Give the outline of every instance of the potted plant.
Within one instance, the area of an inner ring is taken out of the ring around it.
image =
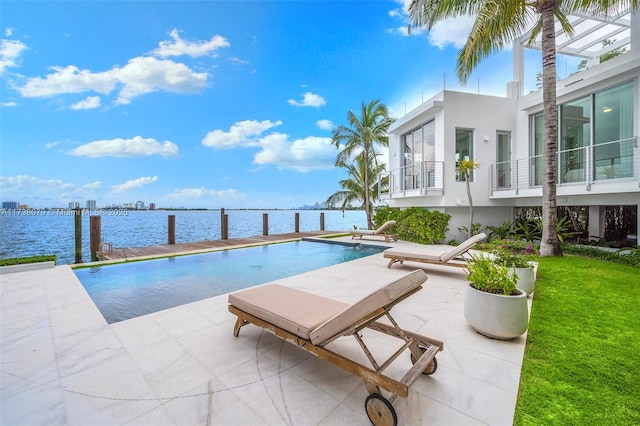
[[[535,259],[537,252],[531,243],[515,240],[504,239],[498,242],[495,249],[491,252],[495,261],[505,265],[510,269],[511,273],[518,276],[518,283],[517,287],[525,291],[528,297],[534,291],[537,272],[537,263]]]
[[[527,296],[525,292],[517,288],[518,276],[510,272],[506,265],[498,263],[488,256],[476,255],[468,263],[468,272],[467,279],[470,283],[467,287],[464,302],[464,314],[467,321],[477,332],[492,338],[507,340],[515,338],[523,334],[528,329],[528,311]]]

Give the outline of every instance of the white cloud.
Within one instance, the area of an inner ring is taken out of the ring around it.
[[[102,185],[100,181],[96,181],[94,182],[82,185],[82,189],[90,191],[93,190],[97,189]]]
[[[316,121],[316,125],[321,129],[326,130],[331,130],[335,127],[334,123],[330,120],[326,119],[324,119]]]
[[[112,186],[112,191],[118,193],[127,191],[132,189],[136,189],[154,182],[159,181],[157,176],[152,177],[141,177],[137,179],[127,181],[122,184]]]
[[[5,32],[5,36],[7,37],[11,37],[13,34],[13,28],[7,27],[9,28],[6,28]]]
[[[475,17],[465,16],[466,17],[461,17],[443,20],[435,24],[429,33],[428,37],[429,43],[442,49],[449,45],[453,45],[454,47],[459,49],[463,47],[467,40],[470,31],[475,20]]]
[[[37,177],[25,175],[19,175],[17,176],[10,176],[6,177],[0,176],[0,190],[6,197],[13,193],[55,192],[66,191],[73,189],[76,186],[58,179],[44,179]]]
[[[321,96],[310,92],[306,92],[303,96],[303,100],[300,102],[293,99],[289,99],[288,102],[291,105],[298,107],[318,107],[326,105],[326,100]]]
[[[163,198],[170,200],[182,200],[187,201],[213,199],[234,199],[245,197],[234,189],[217,190],[202,187],[198,188],[178,188]]]
[[[6,68],[11,67],[18,67],[17,60],[20,55],[24,50],[28,49],[26,45],[20,41],[16,40],[10,40],[2,39],[0,42],[0,73],[4,72]]]
[[[254,158],[254,163],[261,165],[273,164],[280,169],[291,169],[303,172],[315,169],[328,169],[334,167],[335,160],[337,152],[335,146],[331,145],[331,138],[326,138],[311,136],[301,139],[290,141],[288,135],[279,133],[274,133],[265,137],[260,141],[261,151],[256,154]]]
[[[387,31],[390,33],[405,36],[414,36],[426,33],[428,34],[428,41],[432,45],[442,49],[448,45],[452,45],[459,49],[463,47],[467,40],[470,31],[475,20],[475,16],[467,16],[445,19],[435,24],[430,31],[423,27],[417,27],[411,24],[408,11],[411,0],[396,0],[396,3],[402,4],[402,7],[393,9],[388,12],[390,16],[400,21],[402,25]],[[410,33],[409,26],[411,27]]]
[[[228,132],[218,130],[210,131],[202,141],[202,145],[217,148],[233,148],[238,146],[243,147],[255,146],[259,145],[258,138],[262,133],[271,128],[282,125],[282,121],[273,122],[269,120],[265,120],[260,122],[255,120],[245,120],[245,121],[234,123]]]
[[[156,155],[160,155],[165,158],[178,156],[178,146],[174,143],[169,141],[165,141],[161,143],[152,138],[143,138],[138,135],[131,139],[126,139],[118,138],[110,140],[100,140],[91,142],[77,147],[69,152],[71,155],[91,157],[91,158],[104,157],[116,157],[120,158],[129,157],[138,157]]]
[[[88,109],[92,109],[99,108],[101,104],[101,100],[100,97],[94,96],[89,96],[89,97],[72,105],[70,108],[75,110]]]
[[[8,101],[10,102],[4,102],[3,101],[2,106],[6,107],[10,107],[17,106],[17,103],[13,101]]]
[[[217,35],[213,36],[209,41],[200,41],[190,42],[186,41],[180,37],[180,33],[177,29],[173,29],[170,34],[172,41],[163,41],[159,43],[159,47],[151,53],[157,56],[164,58],[171,56],[178,56],[187,55],[193,57],[198,57],[212,54],[212,53],[221,48],[230,46],[230,44],[223,36]]]
[[[81,70],[77,67],[72,65],[65,67],[50,67],[54,71],[44,77],[36,77],[28,79],[24,86],[18,88],[23,97],[42,97],[63,94],[89,92],[95,92],[107,95],[114,91],[117,87],[121,87],[117,100],[117,104],[128,104],[134,97],[147,93],[160,90],[176,93],[197,93],[207,86],[208,73],[196,73],[185,65],[168,60],[161,60],[150,57],[137,57],[132,59],[122,68],[116,66],[110,70],[102,72],[93,72],[89,70]]]

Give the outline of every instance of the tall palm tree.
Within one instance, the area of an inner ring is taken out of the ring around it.
[[[344,179],[339,182],[342,190],[335,193],[327,199],[327,203],[333,205],[340,202],[343,209],[350,204],[359,201],[364,203],[367,193],[371,203],[376,201],[378,197],[378,178],[382,172],[386,171],[386,164],[381,164],[373,165],[365,161],[364,152],[356,157],[355,163],[345,163],[342,161],[337,161],[335,166],[347,169],[348,174],[348,178]],[[369,167],[368,175],[372,183],[368,190],[364,182],[367,167]]]
[[[465,83],[469,75],[482,59],[501,49],[526,32],[533,22],[530,43],[541,33],[544,130],[543,169],[543,232],[540,251],[542,255],[562,255],[557,234],[557,199],[556,195],[557,167],[556,153],[557,149],[556,59],[555,26],[556,20],[568,35],[573,34],[573,29],[567,17],[571,12],[585,12],[605,15],[613,11],[630,6],[636,11],[638,7],[638,0],[441,0],[412,0],[409,9],[412,22],[419,26],[426,25],[429,29],[437,22],[445,18],[474,15],[476,19],[466,43],[457,57],[457,74],[460,81]]]
[[[367,165],[363,169],[362,184],[364,188],[370,189],[372,185],[371,171],[378,168],[377,154],[375,150],[376,146],[388,147],[388,140],[387,131],[393,120],[389,118],[387,107],[378,100],[373,100],[367,105],[363,102],[361,106],[361,110],[359,118],[352,110],[347,115],[349,126],[340,125],[333,132],[332,142],[340,151],[337,157],[336,166],[341,167],[347,167],[355,159],[362,155],[361,160]],[[372,214],[372,203],[371,194],[368,190],[363,192],[363,202],[367,217],[367,223],[368,229],[373,229]],[[359,169],[364,166],[358,165]]]

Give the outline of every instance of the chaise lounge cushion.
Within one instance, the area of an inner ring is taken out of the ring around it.
[[[310,336],[311,342],[316,345],[320,345],[327,340],[347,330],[359,321],[366,318],[371,314],[388,305],[403,295],[419,287],[427,280],[427,276],[423,270],[416,270],[392,282],[336,314],[331,318],[311,331]]]
[[[296,289],[275,284],[260,286],[230,294],[228,299],[230,304],[241,310],[288,331],[302,338],[309,340],[309,333],[319,325],[350,306],[348,304]]]

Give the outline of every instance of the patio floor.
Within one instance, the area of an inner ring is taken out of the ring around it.
[[[370,424],[363,406],[367,394],[362,380],[289,344],[252,325],[243,327],[238,338],[232,336],[235,317],[227,311],[227,295],[220,296],[108,325],[68,265],[48,269],[0,275],[1,375],[0,424],[5,425],[23,424],[128,425],[365,425]],[[489,339],[474,332],[463,317],[464,271],[458,268],[430,266],[424,268],[429,278],[423,289],[394,308],[395,318],[403,328],[443,341],[445,350],[438,355],[438,371],[432,376],[421,376],[411,388],[408,399],[398,398],[394,403],[400,425],[512,425],[526,335],[508,342]],[[410,262],[387,269],[387,261],[380,254],[284,279],[277,282],[352,303],[379,286],[420,266]],[[411,242],[378,243],[395,247],[410,246]],[[373,351],[383,342],[374,340]]]

